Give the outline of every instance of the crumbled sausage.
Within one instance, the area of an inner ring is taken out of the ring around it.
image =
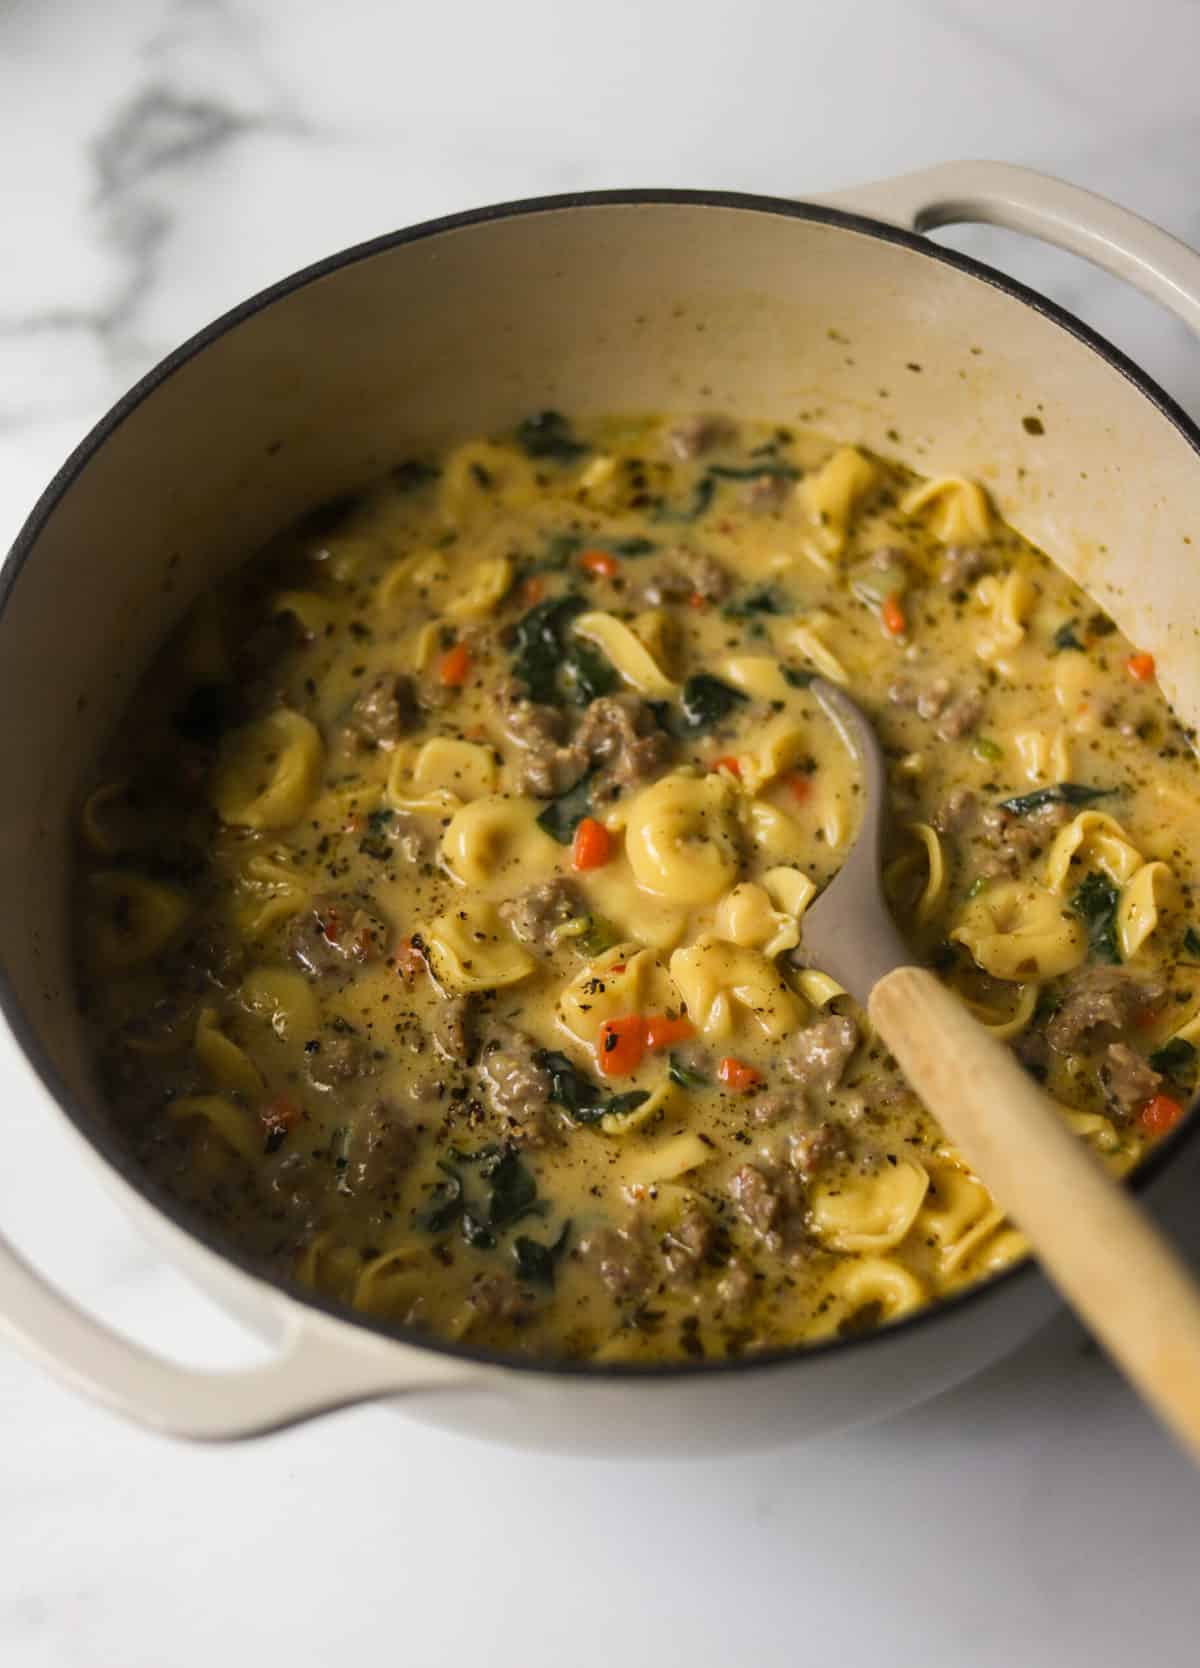
[[[980,819],[985,841],[991,852],[980,863],[980,874],[989,878],[1017,875],[1041,851],[1041,842],[1036,831],[1029,828],[1022,820],[997,805],[983,810]]]
[[[960,739],[978,726],[984,710],[984,702],[982,692],[976,689],[957,697],[942,715],[936,729],[938,739],[948,742]]]
[[[390,748],[419,721],[420,712],[413,680],[407,676],[385,676],[372,684],[359,695],[351,707],[349,727],[361,745]]]
[[[858,1027],[849,1015],[832,1013],[800,1031],[794,1040],[794,1051],[785,1059],[785,1067],[789,1074],[805,1091],[827,1097],[841,1081],[849,1061],[858,1046]]]
[[[735,1173],[729,1185],[730,1196],[738,1212],[752,1229],[767,1240],[768,1245],[780,1243],[782,1231],[791,1225],[791,1220],[806,1209],[802,1177],[792,1172],[770,1173],[752,1164],[744,1164]]]
[[[647,604],[656,607],[668,602],[679,602],[696,595],[709,602],[719,602],[727,595],[731,584],[729,573],[720,562],[710,555],[681,546],[672,550],[652,569],[642,594]]]
[[[468,1301],[481,1319],[492,1322],[506,1322],[519,1325],[528,1319],[534,1310],[530,1294],[522,1290],[509,1275],[479,1272],[474,1276],[468,1294]]]
[[[961,786],[954,789],[935,811],[931,819],[933,827],[942,834],[962,832],[974,819],[977,808],[976,796],[971,790]]]
[[[440,1002],[434,1013],[431,1027],[434,1044],[438,1051],[448,1062],[462,1066],[468,1064],[473,1046],[473,1000],[469,995],[446,999]]]
[[[744,1309],[750,1302],[756,1290],[757,1282],[752,1264],[745,1258],[734,1256],[729,1261],[716,1287],[716,1295],[720,1303],[727,1309],[735,1312]]]
[[[739,495],[742,503],[752,514],[777,514],[795,491],[794,482],[785,476],[775,473],[766,472],[753,478],[744,484]]]
[[[689,1205],[682,1214],[679,1222],[663,1239],[663,1250],[667,1268],[672,1275],[681,1279],[694,1279],[714,1245],[716,1233],[713,1221],[705,1211],[696,1205]]]
[[[505,1124],[507,1134],[515,1141],[532,1146],[543,1145],[555,1139],[557,1133],[552,1117],[550,1075],[536,1058],[536,1046],[528,1036],[512,1027],[497,1025],[483,1041],[477,1070],[488,1101]]]
[[[567,728],[564,714],[552,707],[513,696],[511,691],[501,691],[501,702],[505,732],[520,750],[518,765],[518,791],[542,798],[552,798],[567,791],[580,780],[587,768],[587,758],[577,747],[565,745]]]
[[[544,956],[554,948],[557,930],[586,911],[586,903],[577,885],[565,876],[535,886],[517,898],[501,904],[498,912],[509,925],[517,937]]]
[[[841,1124],[826,1119],[814,1127],[794,1134],[790,1140],[788,1156],[792,1167],[805,1176],[811,1176],[836,1159],[846,1156],[849,1146],[847,1132]]]
[[[344,1191],[394,1197],[401,1179],[412,1160],[415,1144],[413,1131],[388,1102],[380,1100],[356,1114],[345,1135],[339,1184]]]
[[[593,785],[593,799],[613,797],[624,789],[636,786],[657,776],[671,757],[672,739],[660,728],[651,707],[636,695],[624,693],[595,699],[586,709],[575,739],[575,745],[592,765],[600,768],[601,774]]]
[[[1074,1052],[1116,1040],[1135,1023],[1144,1010],[1161,1001],[1165,989],[1156,981],[1140,981],[1117,967],[1085,966],[1071,976],[1064,1000],[1045,1030],[1050,1046],[1061,1053]]]
[[[309,1080],[319,1089],[332,1089],[341,1086],[368,1070],[367,1052],[358,1036],[348,1033],[312,1039],[306,1047],[306,1067]]]
[[[634,1231],[604,1226],[594,1229],[583,1238],[573,1253],[581,1263],[599,1278],[613,1297],[619,1302],[644,1297],[654,1284],[654,1274],[646,1248],[640,1237]]]
[[[1118,1042],[1108,1046],[1099,1072],[1108,1099],[1114,1110],[1124,1118],[1132,1117],[1157,1093],[1163,1082],[1162,1076],[1152,1068],[1146,1058],[1126,1043]]]
[[[314,899],[311,906],[293,919],[288,936],[290,953],[306,972],[318,976],[344,970],[382,958],[387,952],[389,934],[387,926],[367,900],[351,896],[322,896]]]
[[[667,442],[671,453],[681,461],[688,461],[734,439],[734,425],[726,417],[716,414],[698,414],[676,424],[668,431]]]
[[[986,570],[988,563],[985,553],[976,546],[951,546],[945,552],[940,573],[941,583],[952,589],[959,589],[971,582]]]

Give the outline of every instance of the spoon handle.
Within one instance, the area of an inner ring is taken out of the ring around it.
[[[1006,1049],[985,1033],[951,992],[926,970],[903,966],[885,975],[873,988],[868,1005],[870,1018],[909,1081],[997,1201],[1029,1238],[1044,1269],[1147,1401],[1200,1461],[1200,1291],[1184,1264],[1141,1209],[1057,1115],[1051,1103]]]

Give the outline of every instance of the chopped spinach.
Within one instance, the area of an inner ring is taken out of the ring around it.
[[[205,683],[194,686],[181,707],[172,714],[171,723],[176,732],[187,741],[213,745],[233,720],[233,705],[230,691],[227,686],[217,683]]]
[[[1086,925],[1091,952],[1099,959],[1111,963],[1118,963],[1121,959],[1117,938],[1116,917],[1119,895],[1117,887],[1105,876],[1093,870],[1073,893],[1070,908]]]
[[[723,617],[732,620],[742,620],[761,614],[777,616],[793,612],[790,600],[777,587],[762,586],[748,592],[743,596],[732,600],[722,610]]]
[[[1183,948],[1187,954],[1200,958],[1200,933],[1193,927],[1189,926],[1185,931],[1183,941]]]
[[[464,1207],[464,1188],[461,1174],[447,1161],[439,1158],[438,1165],[447,1179],[438,1183],[432,1191],[431,1202],[425,1210],[418,1213],[415,1219],[417,1226],[433,1233],[445,1232],[462,1215]]]
[[[654,520],[661,522],[676,522],[685,523],[695,521],[705,513],[711,504],[715,493],[716,484],[710,472],[701,477],[694,486],[691,497],[687,504],[679,508],[672,507],[663,502],[659,503],[654,512]]]
[[[591,814],[591,773],[572,788],[549,803],[536,819],[539,827],[562,845],[570,845],[580,823]]]
[[[1195,1046],[1182,1038],[1174,1038],[1150,1055],[1149,1062],[1153,1069],[1171,1078],[1184,1086],[1190,1086],[1195,1080],[1197,1071]]]
[[[525,1236],[518,1236],[513,1242],[513,1252],[518,1278],[537,1284],[550,1286],[554,1284],[556,1265],[565,1250],[572,1223],[568,1219],[563,1225],[556,1239],[549,1244],[544,1244]]]
[[[671,1081],[677,1085],[687,1089],[700,1088],[708,1085],[710,1080],[703,1074],[684,1066],[675,1055],[671,1053],[668,1057],[668,1074]]]
[[[621,934],[611,922],[601,915],[593,914],[582,918],[575,936],[575,944],[580,952],[590,958],[595,957],[618,942]]]
[[[359,843],[360,852],[379,861],[387,861],[393,854],[393,848],[387,836],[386,830],[395,815],[389,807],[379,807],[372,811],[367,818],[367,827]]]
[[[556,1051],[539,1051],[535,1059],[550,1076],[552,1084],[550,1098],[566,1110],[573,1121],[583,1124],[597,1123],[606,1115],[623,1115],[634,1110],[649,1098],[647,1091],[631,1091],[610,1097],[585,1074],[578,1070],[568,1056]]]
[[[524,451],[531,457],[567,463],[587,452],[590,448],[574,436],[568,419],[557,411],[547,409],[523,420],[516,428],[516,439]]]
[[[1059,627],[1053,635],[1052,644],[1052,654],[1068,650],[1085,651],[1085,646],[1075,634],[1075,627],[1078,623],[1077,619],[1072,619]]]
[[[479,1217],[471,1210],[464,1210],[461,1217],[460,1227],[462,1235],[466,1243],[477,1249],[494,1249],[496,1242],[495,1235]]]
[[[393,484],[402,492],[412,491],[439,478],[441,470],[436,466],[421,459],[410,459],[399,464],[392,470],[391,477]]]
[[[794,465],[784,461],[764,456],[761,462],[748,466],[710,465],[706,474],[719,479],[742,480],[770,477],[798,480],[803,472]]]
[[[493,1228],[503,1228],[512,1225],[535,1210],[538,1198],[536,1181],[512,1146],[507,1146],[485,1154],[479,1164],[479,1173],[486,1181],[489,1193],[486,1210],[487,1224]]]
[[[627,557],[640,557],[654,553],[658,547],[654,540],[636,536],[609,542],[608,547],[616,554]]]
[[[449,1152],[455,1163],[439,1158],[438,1165],[447,1179],[435,1185],[429,1206],[414,1217],[417,1226],[433,1233],[442,1233],[458,1222],[464,1241],[478,1249],[492,1249],[496,1243],[496,1231],[505,1229],[539,1209],[536,1181],[512,1146],[487,1146],[469,1154],[453,1147]],[[468,1197],[461,1170],[457,1166],[474,1165],[484,1185],[485,1196],[481,1204],[473,1203]]]
[[[681,695],[681,705],[685,732],[692,734],[707,733],[713,729],[739,704],[745,702],[747,698],[743,693],[709,674],[701,673],[691,677],[685,682]]]
[[[592,644],[576,637],[568,643],[563,654],[563,681],[576,705],[586,705],[598,697],[613,692],[619,681],[618,674],[605,654]]]
[[[579,595],[568,594],[538,603],[517,621],[513,629],[514,675],[527,689],[531,700],[540,704],[556,704],[559,698],[558,674],[564,655],[563,635],[571,619],[587,606]]]
[[[1085,805],[1102,798],[1114,795],[1118,789],[1101,789],[1069,782],[1064,782],[1000,801],[1000,808],[1016,815],[1025,815],[1048,804]]]

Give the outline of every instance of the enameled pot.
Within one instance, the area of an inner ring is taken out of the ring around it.
[[[197,1373],[151,1355],[88,1318],[0,1241],[0,1328],[62,1376],[131,1417],[176,1434],[213,1439],[254,1435],[354,1401],[394,1397],[429,1421],[509,1441],[594,1452],[712,1452],[805,1436],[885,1414],[941,1390],[1019,1343],[1056,1302],[1033,1265],[866,1338],[728,1364],[554,1368],[511,1361],[349,1317],[315,1296],[268,1282],[189,1223],[133,1169],[107,1129],[75,1013],[69,930],[70,831],[85,773],[155,645],[199,589],[305,508],[364,482],[416,447],[508,426],[533,407],[588,412],[705,407],[811,426],[895,455],[920,470],[980,477],[1004,514],[1075,577],[1158,662],[1164,687],[1187,723],[1200,721],[1200,433],[1130,362],[1056,307],[981,265],[928,244],[919,232],[963,219],[999,223],[1060,244],[1131,280],[1200,331],[1200,257],[1157,229],[1092,195],[1018,168],[957,163],[813,203],[696,192],[595,193],[488,208],[391,235],[318,264],[244,304],[180,348],[121,401],[69,459],[28,518],[0,580],[0,1000],[45,1093],[46,1116],[67,1119],[98,1175],[171,1260],[278,1347],[269,1365],[228,1374]],[[1134,1180],[1148,1190],[1200,1124],[1194,1111]]]

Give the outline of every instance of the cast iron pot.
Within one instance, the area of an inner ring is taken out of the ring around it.
[[[708,1452],[768,1444],[882,1416],[947,1387],[1025,1339],[1057,1300],[1032,1263],[869,1337],[723,1364],[568,1366],[511,1360],[349,1315],[308,1292],[269,1282],[190,1222],[131,1165],[107,1127],[77,1018],[70,947],[70,839],[82,783],[153,649],[194,595],[276,529],[319,501],[364,483],[415,448],[509,425],[529,410],[553,405],[573,413],[704,408],[814,426],[896,456],[924,472],[959,472],[983,479],[1002,512],[1076,578],[1158,664],[1163,684],[1185,722],[1200,721],[1200,433],[1144,374],[1065,312],[983,266],[930,245],[918,233],[951,221],[990,221],[1053,241],[1131,280],[1200,331],[1200,257],[1159,230],[1084,191],[1002,164],[953,164],[814,203],[700,192],[604,192],[491,207],[386,236],[303,271],[217,320],[152,371],[89,435],[43,494],[14,546],[0,584],[0,1002],[53,1116],[67,1120],[101,1180],[174,1263],[277,1346],[269,1365],[231,1373],[196,1372],[155,1357],[86,1316],[0,1241],[0,1329],[65,1378],[142,1423],[200,1439],[252,1436],[358,1400],[393,1398],[440,1425],[539,1446],[600,1452]],[[1195,1111],[1134,1179],[1146,1191],[1197,1132]]]

